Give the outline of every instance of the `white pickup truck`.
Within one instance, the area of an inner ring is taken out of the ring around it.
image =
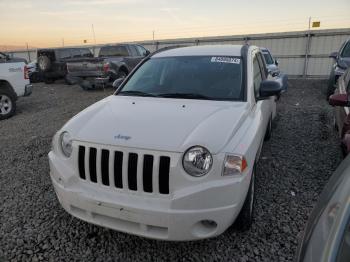
[[[273,120],[276,114],[275,98],[282,90],[281,84],[270,79],[260,48],[253,46],[218,46],[214,45],[179,48],[155,53],[142,61],[120,86],[115,94],[93,105],[70,120],[54,137],[52,150],[49,154],[50,174],[58,199],[67,212],[85,221],[117,230],[156,239],[171,240],[192,240],[217,236],[223,232],[233,223],[240,230],[248,229],[253,219],[255,172],[260,173],[256,165],[264,141],[270,137]]]
[[[21,61],[17,62],[9,60],[10,61],[6,61],[0,62],[0,120],[6,119],[10,117],[15,114],[16,108],[16,102],[18,97],[27,96],[31,94],[32,90],[32,86],[30,83],[28,72],[28,69],[25,63]]]

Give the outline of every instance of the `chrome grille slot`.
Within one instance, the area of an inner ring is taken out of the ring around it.
[[[109,150],[103,149],[102,149],[101,162],[101,166],[102,184],[108,186],[109,186],[110,182],[109,184]]]
[[[128,166],[128,186],[130,190],[137,191],[137,167],[138,155],[134,153],[129,153]]]
[[[97,149],[95,148],[90,148],[89,162],[90,180],[91,182],[96,183],[97,183],[97,176],[96,165]]]
[[[85,170],[85,147],[83,146],[79,146],[79,153],[78,160],[79,174],[80,178],[85,180],[86,179]]]
[[[152,193],[153,192],[153,188],[152,184],[153,182],[152,178],[153,172],[153,156],[151,155],[144,155],[143,170],[143,190],[146,192]]]
[[[119,188],[123,188],[123,179],[122,175],[123,159],[123,152],[117,151],[115,151],[114,160],[114,175],[115,187]]]
[[[78,145],[78,170],[80,179],[97,184],[101,184],[112,188],[142,192],[151,193],[169,194],[170,157],[166,156],[161,156],[154,154],[144,153],[144,154],[125,151],[117,151],[110,149]]]
[[[170,162],[170,158],[168,157],[162,156],[160,157],[159,172],[159,192],[162,194],[169,194],[169,180]]]

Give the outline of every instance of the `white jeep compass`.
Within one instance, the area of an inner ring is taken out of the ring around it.
[[[53,140],[53,148],[49,154],[51,178],[60,203],[68,213],[85,221],[116,230],[151,238],[169,240],[192,240],[216,236],[224,232],[234,222],[239,229],[247,229],[252,222],[255,168],[264,139],[270,136],[272,121],[276,113],[275,96],[281,92],[279,83],[269,80],[263,56],[257,46],[213,46],[177,48],[155,53],[144,59],[119,87],[115,94],[91,106],[74,117],[58,131]]]

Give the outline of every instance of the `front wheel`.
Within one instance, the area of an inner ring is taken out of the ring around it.
[[[244,203],[239,215],[234,223],[234,228],[235,228],[240,231],[244,231],[248,230],[251,226],[253,221],[253,215],[255,199],[255,168],[254,166],[252,173],[251,179],[247,195]]]
[[[0,90],[0,120],[6,119],[10,117],[15,114],[16,108],[16,104],[15,99],[11,93],[5,90]]]

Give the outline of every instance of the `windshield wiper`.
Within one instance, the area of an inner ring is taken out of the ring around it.
[[[130,91],[120,91],[120,92],[116,94],[119,95],[127,95],[138,96],[151,97],[155,97],[157,96],[149,93],[148,93],[140,91],[132,90],[128,90]]]
[[[166,93],[162,94],[159,94],[157,95],[158,97],[173,98],[193,99],[213,100],[213,98],[204,95],[193,93]]]

